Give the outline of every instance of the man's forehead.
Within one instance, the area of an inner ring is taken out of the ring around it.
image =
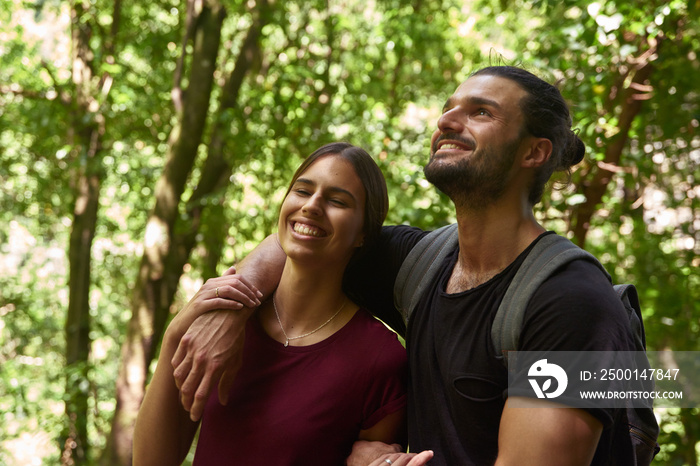
[[[498,76],[486,75],[477,75],[469,78],[463,82],[447,100],[446,105],[453,104],[458,100],[467,99],[478,102],[485,100],[499,103],[502,105],[507,101],[511,101],[515,98],[518,103],[521,98],[525,96],[526,92],[520,85],[513,80]]]

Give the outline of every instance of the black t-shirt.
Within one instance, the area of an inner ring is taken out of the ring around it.
[[[508,380],[506,368],[495,353],[490,333],[493,319],[508,286],[533,245],[531,245],[506,269],[482,285],[462,293],[446,294],[445,289],[458,256],[457,249],[447,256],[442,271],[420,299],[408,325],[407,342],[410,375],[408,412],[409,444],[412,451],[435,450],[435,456],[430,464],[463,465],[492,464],[496,458],[500,418],[505,402]],[[586,261],[575,261],[564,267],[539,287],[526,308],[518,351],[583,351],[634,350],[626,312],[607,279],[596,266]],[[401,263],[411,249],[426,233],[410,226],[384,227],[378,247],[348,272],[346,283],[351,292],[359,293],[363,304],[393,326],[399,312],[387,312],[393,302],[393,285]],[[611,443],[610,427],[619,410],[609,409],[588,409],[590,413],[603,423],[604,429],[593,464],[607,464]]]

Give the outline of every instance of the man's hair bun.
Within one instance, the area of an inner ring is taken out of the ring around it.
[[[572,131],[571,136],[572,141],[570,143],[568,149],[565,154],[562,161],[565,168],[569,168],[581,162],[585,155],[585,145],[575,132]]]

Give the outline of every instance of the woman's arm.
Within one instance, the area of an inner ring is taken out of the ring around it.
[[[397,466],[409,465],[414,466],[425,465],[433,456],[433,452],[428,450],[420,453],[403,453],[407,442],[406,417],[406,409],[404,408],[387,416],[370,428],[360,432],[358,440],[354,445],[351,456],[347,460],[347,466],[385,465],[390,461],[392,465]]]
[[[138,414],[134,431],[133,454],[133,466],[157,466],[180,465],[185,458],[191,446],[198,424],[189,419],[189,413],[183,409],[179,401],[179,391],[176,387],[169,362],[175,352],[179,340],[172,338],[171,334],[166,330],[157,367]]]
[[[406,417],[406,407],[386,416],[369,429],[362,430],[358,436],[358,440],[377,441],[389,444],[399,444],[405,446],[407,438]]]
[[[197,317],[214,309],[242,309],[243,303],[254,308],[259,303],[257,290],[245,281],[242,277],[235,275],[235,268],[230,268],[223,276],[208,280],[169,325],[164,335],[157,367],[138,414],[134,435],[134,465],[180,465],[188,453],[199,422],[190,421],[189,413],[182,408],[180,401],[180,393],[177,387],[170,363],[182,336]]]

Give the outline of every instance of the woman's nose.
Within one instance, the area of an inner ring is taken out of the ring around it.
[[[311,195],[306,201],[302,207],[302,212],[309,215],[320,215],[322,211],[320,204],[321,200],[318,195]]]

